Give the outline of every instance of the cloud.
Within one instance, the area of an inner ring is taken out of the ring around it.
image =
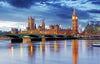
[[[80,19],[77,21],[84,23],[86,23],[90,21],[87,19]]]
[[[40,2],[42,4],[47,1],[50,1],[48,0],[0,0],[0,1],[7,2],[11,5],[18,8],[29,8],[33,5],[35,5],[35,3]],[[55,1],[56,0],[54,0],[54,1]]]
[[[91,4],[100,5],[100,2],[94,1],[95,2],[91,2],[93,3]]]
[[[9,21],[0,21],[0,30],[6,31],[10,31],[12,27],[13,28],[19,28],[20,30],[20,28],[24,30],[26,28],[27,24],[28,23],[23,22],[19,22]]]
[[[95,1],[100,2],[100,0],[87,0],[90,1]]]
[[[7,0],[7,2],[16,7],[23,8],[31,8],[29,7],[33,4],[33,0],[26,0],[28,1],[24,0]]]
[[[0,0],[0,21],[4,21],[0,24],[2,26],[1,24],[3,23],[3,24],[7,21],[9,21],[8,24],[10,23],[13,22],[18,22],[18,24],[27,23],[27,17],[30,16],[36,16],[36,24],[39,25],[41,24],[41,20],[42,18],[46,19],[45,21],[46,25],[53,24],[59,24],[64,25],[61,27],[66,27],[66,24],[71,25],[72,22],[71,17],[73,13],[73,9],[75,8],[77,12],[75,13],[77,14],[79,18],[79,22],[80,24],[88,22],[87,20],[86,22],[86,19],[91,20],[89,19],[93,20],[95,17],[94,18],[94,13],[100,13],[99,10],[100,10],[99,3],[96,3],[100,1],[98,0],[83,0],[85,1],[81,0]],[[99,15],[97,15],[97,16],[99,20]],[[16,26],[17,24],[12,23]],[[15,27],[10,24],[11,25],[10,27],[13,26],[11,27]],[[23,26],[24,28],[27,26]],[[23,23],[20,23],[21,22]]]
[[[64,19],[68,18],[71,19],[71,15],[69,16],[66,14],[58,14],[56,15],[63,19]]]
[[[87,12],[94,13],[100,13],[100,10],[93,9],[95,10],[90,10]]]
[[[49,26],[47,25],[44,27],[47,29],[49,29]]]
[[[46,3],[46,5],[47,5],[59,8],[62,7],[61,4],[62,3]]]

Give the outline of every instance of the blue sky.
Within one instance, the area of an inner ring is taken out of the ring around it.
[[[36,25],[40,25],[42,21],[42,18],[46,19],[45,20],[46,27],[48,27],[48,25],[53,24],[61,24],[62,29],[63,28],[67,28],[72,26],[72,20],[71,18],[73,13],[73,9],[75,8],[77,12],[76,12],[79,18],[78,23],[79,24],[81,24],[83,28],[87,25],[88,21],[100,21],[100,1],[98,0],[0,0],[0,30],[7,31],[11,30],[12,27],[16,28],[20,28],[24,30],[26,28],[27,24],[27,22],[28,16],[32,16],[34,17],[35,15],[36,19]]]

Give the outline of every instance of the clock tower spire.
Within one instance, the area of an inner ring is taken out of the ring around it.
[[[76,10],[73,11],[72,20],[72,29],[73,33],[72,31],[73,35],[77,35],[78,31],[78,16],[76,14]]]

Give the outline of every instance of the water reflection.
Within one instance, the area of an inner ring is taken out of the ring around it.
[[[35,57],[36,46],[33,46],[33,44],[30,44],[28,47],[28,51],[30,59],[31,58]]]
[[[66,39],[65,41],[64,47],[66,50]]]
[[[87,46],[87,51],[92,51],[90,50],[94,51],[93,50],[92,44],[94,43],[94,40],[85,40],[86,45],[85,49]]]
[[[36,56],[35,52],[36,54],[36,46],[35,46],[31,43],[28,47],[28,55],[29,59],[28,59],[30,62],[30,64],[34,64],[35,62]]]
[[[79,40],[79,51],[81,47],[81,40]]]
[[[50,46],[50,42],[48,40],[48,49]]]
[[[60,41],[60,49],[61,47],[61,39]]]
[[[54,43],[54,51],[56,54],[58,46],[57,45],[55,40]]]
[[[9,52],[11,55],[11,42],[9,45]]]
[[[23,43],[31,43],[31,39],[29,38],[25,39],[27,38],[23,38]]]
[[[40,52],[42,55],[42,42],[40,42]]]
[[[47,51],[46,40],[45,39],[42,39],[42,42],[40,42],[40,54],[43,54],[44,57],[45,54],[46,49]]]
[[[88,49],[89,47],[89,40],[86,40],[87,44]]]
[[[13,57],[13,51],[14,47],[12,45],[11,49],[12,55]]]
[[[78,62],[78,45],[77,40],[73,40],[72,46],[73,54],[73,64],[77,64]]]
[[[22,42],[20,45],[21,57],[23,55],[23,51]]]
[[[20,43],[14,44],[9,44],[8,48],[9,47],[8,53],[9,52],[12,58],[13,57],[12,59],[14,60],[15,63],[16,61],[15,59],[23,61],[26,61],[26,64],[49,64],[47,63],[52,64],[52,61],[55,64],[62,64],[60,63],[68,64],[66,63],[71,64],[85,64],[80,62],[82,61],[83,63],[84,61],[90,64],[91,64],[91,60],[94,60],[95,63],[97,60],[100,60],[100,48],[90,46],[93,44],[91,43],[96,43],[94,42],[99,43],[100,41],[100,40],[96,41],[98,40],[65,40],[49,41],[43,40],[40,42],[31,42],[29,43],[28,39],[26,42],[28,43],[25,43],[21,44],[23,43],[18,44]],[[17,55],[18,57],[15,56]],[[67,49],[67,53],[66,51]],[[21,56],[21,60],[20,58]],[[22,64],[24,64],[23,62]]]

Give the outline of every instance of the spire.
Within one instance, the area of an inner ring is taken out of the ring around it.
[[[45,26],[44,19],[42,19],[42,29],[45,29]]]
[[[36,29],[35,20],[35,15],[33,20],[32,18],[33,24],[33,29]]]
[[[74,14],[76,14],[76,11],[74,7],[73,15]]]
[[[32,19],[32,16],[29,17]]]
[[[35,17],[34,15],[34,19],[35,21]]]
[[[35,24],[35,15],[33,20],[34,26]]]
[[[43,18],[42,21],[42,26],[45,25],[44,20]]]
[[[42,23],[44,23],[44,19],[42,19]]]
[[[29,21],[29,17],[28,15],[28,19]]]

